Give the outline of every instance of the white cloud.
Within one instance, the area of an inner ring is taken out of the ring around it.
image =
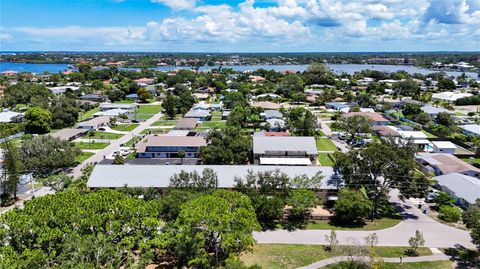
[[[192,9],[196,6],[196,0],[151,0],[151,2],[155,3],[159,3],[169,7],[169,8],[177,10]]]

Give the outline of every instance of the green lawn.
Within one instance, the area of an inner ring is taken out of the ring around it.
[[[87,111],[81,112],[79,115],[79,121],[84,121],[93,117],[93,114],[100,111],[99,107],[97,107],[92,109],[91,109]]]
[[[140,105],[137,111],[137,114],[155,114],[161,111],[162,110],[162,106],[160,105]]]
[[[113,102],[115,104],[131,104],[135,102],[132,100],[121,100]]]
[[[161,120],[159,121],[155,122],[150,126],[175,126],[177,122],[176,120]]]
[[[401,220],[398,218],[381,218],[383,219],[376,220],[372,222],[371,221],[367,221],[364,226],[358,227],[349,227],[334,225],[330,221],[326,220],[319,220],[313,221],[307,224],[305,228],[306,229],[330,230],[362,230],[369,231],[385,229],[397,225]]]
[[[201,122],[201,127],[197,128],[200,129],[214,129],[212,128],[222,129],[226,128],[226,122],[224,121],[204,121],[206,122]]]
[[[95,150],[102,149],[108,146],[109,144],[110,143],[102,142],[95,142],[91,143],[85,142],[75,142],[74,145],[76,148],[83,149],[91,149]]]
[[[436,138],[438,137],[424,130],[422,131],[427,137],[428,138]]]
[[[110,133],[108,132],[97,131],[93,132],[90,132],[86,134],[83,138],[86,139],[103,139],[114,140],[119,138],[123,136],[125,134]]]
[[[118,131],[131,131],[138,127],[140,125],[138,124],[119,124],[114,127],[111,128]]]
[[[336,147],[330,139],[326,138],[318,138],[316,141],[317,149],[320,151],[335,151],[336,149]]]
[[[450,261],[432,261],[430,262],[425,262],[403,263],[402,264],[396,263],[384,263],[382,267],[380,268],[385,269],[440,269],[449,269],[453,268],[452,266],[452,262]],[[323,268],[330,269],[341,269],[350,268],[349,263],[345,262],[344,262],[332,265],[330,265]]]
[[[318,153],[318,159],[319,161],[321,166],[333,166],[334,164],[332,160],[329,156],[330,153]]]
[[[136,136],[134,137],[125,143],[124,146],[126,146],[131,147],[135,141],[136,142],[138,139],[139,141],[140,136]]]
[[[139,133],[143,135],[144,134],[146,134],[150,131],[152,130],[149,129],[145,129]]]
[[[480,158],[472,158],[474,159],[468,158],[462,158],[460,159],[468,163],[476,164],[480,164]]]
[[[256,244],[253,248],[253,252],[242,254],[241,259],[245,265],[250,266],[257,264],[263,268],[282,269],[288,269],[303,266],[328,258],[342,255],[342,251],[340,246],[338,251],[333,253],[325,250],[325,246],[319,245],[308,245],[286,244]],[[401,256],[405,257],[405,253],[406,247],[375,247],[374,251],[377,256],[388,257],[396,257]],[[418,252],[422,255],[430,255],[431,253],[428,248],[420,248]]]
[[[87,159],[94,155],[94,153],[88,152],[83,152],[75,158],[75,162],[77,163],[81,163]]]
[[[217,121],[221,120],[221,118],[222,112],[218,111],[214,111],[211,113],[212,117],[211,120],[213,121]]]

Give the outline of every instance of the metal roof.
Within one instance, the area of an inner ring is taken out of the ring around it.
[[[480,135],[480,125],[476,124],[467,124],[469,125],[464,125],[458,126],[462,129],[470,132],[473,133]]]
[[[283,137],[261,136],[253,136],[253,150],[254,154],[264,154],[269,151],[290,151],[294,152],[303,151],[310,155],[317,154],[316,142],[314,137],[303,137],[287,136]]]
[[[132,187],[140,187],[145,188],[149,187],[166,188],[169,186],[171,176],[182,171],[189,172],[197,171],[200,175],[204,169],[209,168],[216,172],[218,179],[218,186],[221,188],[231,188],[235,186],[235,177],[245,177],[251,171],[255,173],[259,172],[272,171],[277,169],[292,178],[298,176],[305,175],[312,178],[320,171],[324,177],[322,181],[322,189],[335,189],[342,184],[341,179],[333,173],[333,167],[319,166],[272,166],[264,165],[260,166],[248,165],[96,165],[86,185],[92,188],[120,188],[125,186]]]
[[[438,184],[448,189],[452,192],[459,198],[461,198],[467,201],[471,204],[474,204],[476,199],[480,198],[480,180],[477,178],[458,173],[452,173],[450,174],[434,177]]]

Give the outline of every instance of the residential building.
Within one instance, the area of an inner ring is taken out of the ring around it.
[[[476,124],[469,124],[465,125],[462,125],[458,127],[462,130],[463,135],[464,134],[470,136],[480,136],[480,125]]]
[[[67,90],[76,91],[77,91],[81,88],[77,86],[58,86],[56,87],[49,87],[49,89],[53,94],[57,95],[65,93]]]
[[[277,118],[270,118],[266,120],[266,124],[268,124],[268,130],[271,132],[279,132],[285,130],[286,126],[286,124],[285,120]]]
[[[426,105],[422,107],[421,106],[421,110],[426,113],[433,119],[435,119],[439,113],[443,112],[446,113],[453,114],[455,113],[451,111],[443,108],[431,106],[432,105]]]
[[[455,199],[457,204],[465,208],[467,208],[476,202],[476,199],[480,199],[480,180],[477,178],[459,173],[450,173],[450,174],[433,177],[436,181],[439,188],[451,196]]]
[[[53,136],[51,137],[59,138],[63,140],[71,141],[81,137],[87,133],[89,131],[86,129],[74,129],[66,128],[68,129],[63,129],[49,135]]]
[[[133,94],[126,95],[125,98],[125,99],[135,101],[135,102],[139,101],[139,98],[138,94],[133,93]]]
[[[380,114],[375,112],[350,112],[344,114],[344,117],[351,117],[357,115],[365,116],[371,120],[371,125],[375,126],[382,125],[388,125],[390,121]]]
[[[82,122],[77,125],[77,128],[80,129],[95,130],[101,127],[106,126],[108,125],[110,121],[110,117],[108,116],[98,116],[100,117],[96,117],[87,121]]]
[[[276,103],[275,103],[268,101],[259,101],[257,102],[252,102],[251,105],[253,107],[263,108],[264,109],[277,110],[283,107],[281,106],[283,105]]]
[[[355,103],[339,102],[326,102],[325,105],[328,109],[333,109],[339,111],[345,108],[350,108],[352,106],[356,105]]]
[[[266,120],[273,119],[283,119],[283,114],[277,110],[265,110],[264,112],[260,113],[260,117]]]
[[[0,123],[8,123],[13,122],[17,120],[22,120],[24,114],[8,110],[9,109],[3,109],[0,113]]]
[[[480,169],[475,167],[472,165],[467,163],[453,155],[449,154],[441,153],[418,153],[414,156],[417,162],[421,167],[421,169],[425,174],[444,175],[454,173],[459,173],[464,174],[469,176],[478,177],[480,176]]]
[[[99,107],[100,109],[100,111],[105,111],[113,109],[119,109],[131,111],[134,111],[139,106],[136,104],[124,104],[106,103],[101,103]]]
[[[436,153],[440,153],[455,154],[457,147],[455,144],[449,141],[431,141],[432,148],[432,152]]]
[[[280,165],[284,164],[295,165],[312,165],[312,161],[316,160],[318,153],[315,139],[314,137],[280,136],[253,136],[253,151],[255,163],[264,164],[266,163],[271,164],[271,160],[266,160],[270,158],[275,158],[276,164]],[[291,158],[291,161],[286,159]]]
[[[192,130],[196,128],[199,122],[199,120],[195,118],[183,118],[179,120],[173,128],[175,130]]]
[[[138,158],[179,158],[178,153],[180,151],[185,151],[185,158],[197,158],[200,148],[207,145],[206,141],[203,137],[193,136],[176,136],[154,135],[149,135],[144,140],[136,144]]]
[[[109,109],[111,110],[101,111],[97,112],[93,114],[93,117],[99,117],[103,116],[114,117],[118,117],[122,115],[127,115],[132,112],[128,111],[130,110],[118,109]]]
[[[458,92],[460,91],[456,91],[454,92],[444,92],[436,93],[432,94],[432,99],[433,101],[438,100],[450,103],[451,104],[455,103],[455,101],[461,98],[470,97],[474,95],[470,93]]]
[[[94,101],[98,102],[102,102],[106,100],[108,98],[104,96],[99,94],[85,94],[87,95],[80,96],[79,99],[86,100]]]
[[[199,120],[200,121],[206,121],[210,120],[211,116],[211,112],[209,110],[197,109],[191,109],[191,110],[187,112],[184,116],[184,118],[194,118]]]
[[[151,85],[154,83],[154,79],[152,78],[141,78],[134,81],[140,86],[144,86]]]

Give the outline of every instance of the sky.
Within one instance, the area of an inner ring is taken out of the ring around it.
[[[157,52],[299,52],[446,51],[480,51],[480,0],[281,0],[234,0],[230,1],[212,0],[0,0],[0,51],[134,51]]]

